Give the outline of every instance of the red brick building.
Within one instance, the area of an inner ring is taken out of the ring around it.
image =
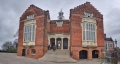
[[[77,59],[75,60],[84,59],[89,59],[89,60],[93,58],[101,58],[102,56],[102,50],[104,46],[104,34],[103,19],[103,15],[95,8],[89,3],[91,2],[87,2],[83,4],[78,6],[73,9],[70,9],[70,13],[69,20],[65,20],[63,14],[62,9],[59,13],[58,20],[50,20],[49,10],[46,11],[39,8],[33,5],[30,5],[30,6],[23,14],[20,18],[19,33],[18,46],[18,50],[17,55],[20,56],[24,56],[32,58],[39,58],[43,57],[46,52],[48,51],[48,45],[50,45],[53,47],[55,44],[57,47],[57,49],[62,49],[60,50],[68,49],[71,53],[72,51],[72,58]]]

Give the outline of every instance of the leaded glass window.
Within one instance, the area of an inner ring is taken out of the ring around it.
[[[88,41],[95,41],[95,34],[96,32],[95,23],[85,22],[83,22],[83,29],[82,27],[83,33],[83,40]]]
[[[25,43],[27,41],[34,41],[35,39],[35,25],[33,24],[29,24],[31,25],[25,25],[24,28],[24,39]]]

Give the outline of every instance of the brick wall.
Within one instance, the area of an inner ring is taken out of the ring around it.
[[[79,51],[84,50],[88,51],[88,59],[91,59],[91,54],[93,53],[89,53],[92,51],[90,51],[86,48],[82,48],[81,44],[82,46],[82,33],[81,20],[85,15],[84,16],[84,12],[88,12],[93,14],[93,19],[94,17],[97,23],[97,31],[96,29],[97,35],[97,48],[91,50],[95,50],[95,49],[99,51],[99,58],[103,57],[102,56],[102,51],[101,51],[104,46],[104,36],[103,21],[103,16],[95,7],[90,4],[90,2],[87,2],[83,4],[78,6],[73,9],[70,10],[70,18],[69,16],[70,20],[71,23],[69,24],[71,24],[70,27],[71,28],[70,33],[70,45],[71,43],[70,47],[70,51],[73,52],[73,58],[77,60],[79,59]]]
[[[53,20],[51,21],[52,23],[50,25],[50,33],[69,33],[70,31],[70,25],[69,20],[63,20],[62,19],[63,23],[61,27],[58,27],[56,23],[57,21],[57,20]],[[58,21],[59,21],[60,20],[58,20]]]
[[[23,14],[20,19],[19,33],[18,42],[18,50],[17,55],[22,56],[22,49],[26,49],[27,48],[23,47],[23,39],[24,25],[24,21],[22,21],[26,19],[28,15],[34,14],[36,22],[36,27],[35,42],[35,46],[33,46],[33,47],[29,49],[29,54],[26,54],[26,57],[38,58],[42,57],[47,50],[47,41],[48,43],[47,39],[48,41],[46,34],[47,36],[47,31],[50,30],[48,25],[44,25],[46,24],[44,23],[48,21],[45,19],[49,18],[49,14],[48,16],[49,11],[44,11],[37,7],[33,5],[30,5],[30,6]],[[34,55],[31,54],[31,49],[35,49],[36,50],[36,54]]]
[[[64,21],[62,27],[57,27],[56,22],[56,20],[51,20],[52,23],[49,23],[48,20],[50,20],[49,10],[45,11],[33,5],[30,5],[30,6],[23,14],[20,18],[19,34],[18,41],[18,51],[17,55],[21,56],[22,54],[22,49],[26,49],[27,48],[23,47],[23,43],[24,21],[22,21],[26,19],[28,15],[33,14],[34,14],[36,22],[36,27],[35,46],[29,49],[30,51],[30,53],[26,55],[26,57],[39,58],[41,57],[46,53],[48,44],[48,35],[46,34],[51,33],[70,33],[70,51],[73,52],[73,58],[77,60],[79,59],[79,53],[81,50],[85,50],[88,51],[88,59],[91,59],[91,54],[89,49],[85,48],[82,47],[82,33],[81,20],[84,16],[84,12],[88,12],[93,13],[93,18],[97,21],[96,25],[97,23],[97,41],[98,47],[91,50],[98,50],[99,52],[99,58],[103,57],[102,56],[102,52],[101,50],[104,46],[104,37],[103,20],[103,16],[95,7],[90,4],[90,2],[87,2],[83,4],[74,8],[75,9],[70,9],[70,21],[68,20],[62,20]],[[36,55],[32,55],[31,53],[31,49],[35,49],[36,51]]]

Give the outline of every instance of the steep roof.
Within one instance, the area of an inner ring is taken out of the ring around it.
[[[110,37],[111,38],[105,38],[105,41],[112,41],[114,40]]]
[[[83,4],[78,6],[73,9],[70,9],[70,14],[80,14],[84,15],[84,11],[85,12],[93,13],[93,16],[99,18],[103,19],[103,15],[91,4],[89,3],[91,2],[87,2]]]
[[[45,15],[50,13],[49,12],[47,9],[47,11],[43,10],[40,8],[32,4],[31,6],[30,4],[30,8],[29,6],[27,10],[26,8],[26,10],[22,15],[20,18],[20,21],[26,19],[26,16],[33,14],[35,15],[33,16],[39,16],[45,14]]]

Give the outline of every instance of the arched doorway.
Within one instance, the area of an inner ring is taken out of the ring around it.
[[[92,58],[98,58],[98,50],[93,50],[92,53]]]
[[[22,49],[22,56],[25,56],[26,54],[26,50],[24,49]]]
[[[87,59],[87,51],[85,50],[81,50],[79,53],[79,59]]]
[[[50,41],[51,47],[53,50],[53,46],[55,45],[55,38],[51,38]]]
[[[68,49],[68,38],[63,38],[63,49]]]
[[[57,49],[61,49],[61,45],[62,41],[61,43],[61,38],[57,38],[57,42],[56,43]]]

